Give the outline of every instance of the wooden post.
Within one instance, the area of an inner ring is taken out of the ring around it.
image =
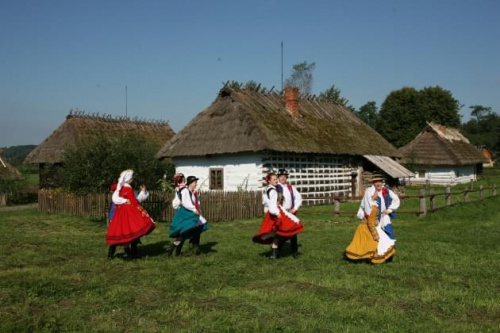
[[[496,186],[494,183],[492,186],[492,196],[496,196]]]
[[[484,186],[482,185],[480,185],[479,190],[479,200],[481,201],[483,198],[483,194]]]
[[[451,192],[450,187],[446,187],[445,192],[445,204],[446,206],[450,206],[451,204]]]
[[[419,198],[420,204],[419,211],[420,209],[420,215],[421,217],[426,215],[426,202],[425,193],[425,189],[421,189]]]
[[[434,212],[436,207],[435,206],[435,196],[434,189],[430,189],[430,211],[433,212]]]
[[[336,199],[334,199],[334,215],[340,215],[340,201]]]
[[[464,191],[464,203],[468,203],[469,201],[469,190],[467,187]]]

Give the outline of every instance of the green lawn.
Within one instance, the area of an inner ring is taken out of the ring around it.
[[[403,214],[394,223],[397,240],[397,252],[394,262],[379,266],[349,263],[342,259],[343,251],[350,241],[357,223],[351,216],[332,217],[332,206],[305,207],[301,215],[307,230],[299,236],[301,256],[297,261],[288,255],[277,261],[271,261],[264,256],[268,248],[251,242],[252,235],[257,232],[260,222],[256,219],[218,223],[202,236],[202,254],[168,258],[164,253],[164,246],[170,242],[167,236],[168,225],[163,223],[150,235],[144,238],[141,250],[143,257],[135,261],[106,260],[105,229],[102,222],[68,216],[39,214],[36,210],[0,210],[0,332],[79,332],[86,331],[109,332],[277,332],[500,332],[500,197],[482,202],[456,206],[436,212],[424,218]]]

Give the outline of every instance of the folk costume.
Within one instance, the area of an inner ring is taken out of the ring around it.
[[[278,237],[283,237],[288,238],[296,235],[304,230],[303,226],[298,217],[286,211],[282,206],[278,204],[278,192],[275,186],[271,185],[268,185],[263,194],[263,203],[265,215],[258,233],[252,238],[253,242],[264,244],[273,244]],[[277,248],[273,248],[273,252],[271,258],[277,258]]]
[[[400,202],[399,197],[392,191],[383,186],[375,201],[372,196],[377,192],[375,186],[371,186],[366,191],[357,215],[362,221],[358,226],[355,232],[352,240],[345,252],[345,256],[351,260],[368,260],[374,264],[381,264],[392,258],[395,253],[395,238],[390,218],[394,218],[394,211],[399,208]],[[390,214],[382,214],[388,209]]]
[[[278,202],[283,208],[285,210],[296,216],[298,215],[298,210],[302,204],[302,196],[291,184],[287,183],[283,184],[279,183],[276,187],[278,194]],[[281,237],[279,243],[279,250],[288,239],[290,240],[292,254],[294,258],[298,258],[298,241],[297,234],[289,238],[287,238]],[[284,169],[280,169],[278,173],[278,179],[282,176],[288,177],[288,172]]]
[[[137,246],[141,237],[148,234],[154,230],[155,224],[153,220],[145,210],[140,205],[132,188],[129,183],[133,177],[133,170],[124,170],[121,174],[115,191],[112,196],[112,200],[115,206],[114,211],[110,225],[107,231],[106,242],[110,246],[108,254],[108,258],[112,259],[117,245],[122,245],[131,244],[132,247],[131,252],[132,256],[137,256]],[[143,200],[148,195],[144,194],[139,196],[139,200]]]
[[[183,244],[186,239],[190,239],[196,253],[199,253],[200,236],[202,232],[206,231],[208,228],[207,220],[198,213],[200,213],[201,205],[199,195],[196,191],[191,191],[187,186],[181,188],[177,195],[180,203],[175,212],[169,231],[169,237],[177,239],[178,244],[173,243],[171,247],[167,251],[170,256],[175,249],[176,255],[180,254]],[[186,186],[197,180],[199,179],[189,175]]]

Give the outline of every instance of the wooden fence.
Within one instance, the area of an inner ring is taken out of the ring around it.
[[[9,195],[0,193],[0,207],[8,205],[7,204],[7,196]]]
[[[214,222],[246,218],[260,217],[263,215],[262,200],[262,193],[250,191],[232,192],[214,191],[212,192],[201,192],[200,195],[202,204],[201,209],[202,215],[210,222]],[[111,202],[111,194],[107,193],[83,195],[76,195],[56,190],[40,190],[38,193],[38,208],[40,212],[51,213],[62,213],[79,216],[86,216],[105,219]],[[155,221],[171,221],[173,214],[173,210],[171,204],[174,194],[157,191],[151,191],[149,198],[141,204],[149,213]]]
[[[480,201],[486,198],[496,196],[496,185],[494,184],[490,187],[479,186],[479,188],[475,190],[471,187],[461,191],[452,192],[450,187],[446,187],[444,193],[435,193],[434,189],[430,189],[427,195],[425,189],[421,189],[419,195],[405,195],[399,196],[402,202],[413,199],[418,199],[419,203],[419,210],[403,210],[399,209],[397,210],[398,214],[417,214],[420,216],[424,216],[429,212],[433,212],[439,209],[445,208],[461,202],[466,203],[471,202],[470,197],[470,193],[479,193],[476,201]],[[334,199],[334,214],[339,215],[345,213],[351,213],[356,214],[358,210],[340,210],[340,204],[343,198]],[[437,202],[437,198],[444,195],[444,204],[438,207]],[[461,200],[456,202],[452,202],[452,195],[458,196],[462,196]],[[356,199],[360,200],[363,198],[359,197]]]

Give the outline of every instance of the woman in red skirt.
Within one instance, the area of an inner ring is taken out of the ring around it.
[[[137,245],[141,237],[150,233],[155,227],[154,221],[144,209],[140,205],[130,184],[133,182],[133,170],[125,170],[120,175],[116,189],[113,194],[112,200],[115,205],[115,211],[110,225],[107,231],[106,242],[109,246],[108,259],[112,259],[116,250],[117,245],[122,245],[131,244],[131,253],[132,257],[137,257]]]
[[[265,179],[268,185],[263,194],[263,202],[265,215],[259,231],[253,238],[254,242],[262,244],[272,244],[272,253],[270,257],[272,259],[278,259],[278,245],[280,237],[291,237],[296,235],[304,230],[303,225],[297,217],[283,209],[278,203],[278,194],[276,187],[278,181],[276,173],[269,173]]]

